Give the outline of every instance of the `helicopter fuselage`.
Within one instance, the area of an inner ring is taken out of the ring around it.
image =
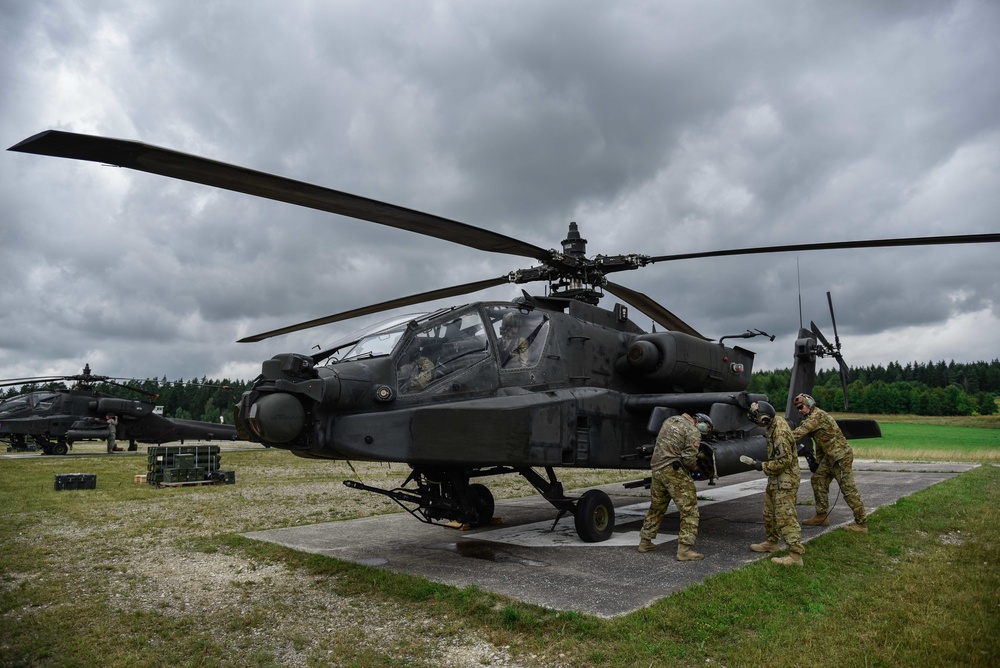
[[[392,347],[374,354],[316,365],[310,356],[282,354],[264,363],[262,375],[239,403],[238,422],[252,440],[314,458],[402,462],[421,467],[537,467],[648,468],[642,447],[652,442],[660,422],[671,414],[705,412],[716,422],[715,443],[741,440],[740,453],[763,451],[759,430],[745,416],[750,399],[745,390],[752,374],[753,352],[675,332],[646,333],[628,319],[624,307],[609,311],[574,300],[536,298],[522,303],[481,303],[450,309],[382,335],[395,338]]]
[[[0,402],[0,437],[17,449],[26,447],[29,439],[39,446],[46,454],[65,454],[71,444],[77,441],[106,439],[109,434],[107,416],[117,417],[116,438],[128,442],[161,443],[187,439],[210,440],[216,439],[233,440],[237,437],[233,425],[215,425],[197,421],[169,419],[157,414],[155,405],[148,402],[116,397],[88,389],[70,389],[32,392],[12,397]]]

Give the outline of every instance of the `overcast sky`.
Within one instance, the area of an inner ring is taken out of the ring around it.
[[[1000,3],[989,1],[757,1],[337,2],[0,0],[0,131],[5,148],[48,128],[131,139],[359,194],[518,237],[543,248],[558,248],[570,221],[578,221],[590,254],[665,254],[780,244],[1000,231]],[[253,344],[236,344],[243,336],[408,294],[491,277],[533,265],[533,260],[489,253],[364,222],[108,166],[3,151],[0,165],[0,378],[78,373],[86,362],[100,375],[140,377],[252,379],[271,355],[326,345],[365,322],[340,323]],[[833,338],[825,294],[832,291],[839,334],[849,365],[996,359],[1000,340],[1000,246],[994,245],[836,251],[677,261],[612,276],[615,281],[650,295],[711,339],[759,328],[779,337],[740,342],[758,353],[756,369],[789,367],[799,318],[797,285],[800,281],[804,316]],[[509,285],[458,300],[514,298],[522,288]],[[633,319],[647,330],[651,322],[633,309]]]

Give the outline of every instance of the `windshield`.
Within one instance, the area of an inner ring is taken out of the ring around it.
[[[36,395],[34,400],[36,409],[43,412],[50,410],[60,395],[56,393],[52,393],[50,394],[40,394]]]
[[[30,395],[23,395],[0,402],[0,415],[14,414],[20,411],[28,409],[30,406]]]
[[[387,355],[391,352],[395,345],[406,329],[406,325],[402,324],[364,337],[355,343],[338,352],[337,361],[364,356],[374,356]]]
[[[404,350],[400,350],[396,362],[400,392],[405,394],[422,391],[435,386],[442,387],[438,380],[456,375],[475,366],[489,356],[489,341],[480,311],[473,307],[449,311],[439,317],[432,317],[415,327],[412,336],[407,339]]]
[[[492,323],[497,339],[500,355],[500,366],[502,370],[513,370],[536,366],[541,359],[549,329],[549,322],[543,313],[504,305],[491,305],[486,308],[487,319]]]
[[[330,349],[330,359],[328,364],[332,364],[351,358],[363,356],[377,356],[389,354],[411,320],[419,320],[426,317],[427,313],[411,313],[382,320],[366,328],[356,331],[349,336],[341,340]]]

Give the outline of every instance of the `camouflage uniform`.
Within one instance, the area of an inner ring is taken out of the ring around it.
[[[420,356],[411,363],[406,364],[401,367],[399,372],[402,379],[401,388],[403,392],[413,392],[423,390],[432,381],[434,365],[428,358]]]
[[[701,436],[696,426],[686,416],[672,416],[664,421],[658,434],[651,462],[652,473],[651,490],[651,504],[640,532],[641,538],[651,540],[655,538],[671,498],[679,510],[680,518],[679,544],[690,547],[695,543],[698,531],[699,515],[695,486],[689,472],[697,469],[697,457]]]
[[[829,512],[829,489],[831,480],[836,479],[844,499],[853,512],[856,524],[867,526],[866,515],[864,505],[853,476],[853,451],[833,417],[818,407],[813,406],[806,417],[792,433],[792,438],[796,442],[807,436],[811,436],[814,443],[814,453],[819,466],[810,479],[814,494],[816,516],[826,516]]]
[[[795,507],[800,481],[798,458],[794,439],[790,427],[784,418],[775,416],[768,427],[765,434],[768,446],[768,460],[762,463],[762,471],[769,477],[765,493],[763,517],[766,531],[766,540],[770,543],[779,543],[779,537],[784,539],[790,552],[801,555],[805,551],[801,541],[801,529]]]
[[[516,332],[509,330],[501,339],[500,344],[502,355],[502,366],[505,368],[522,368],[528,366],[528,343],[525,338],[518,336]]]
[[[117,416],[112,415],[108,415],[106,419],[108,427],[107,446],[107,452],[111,453],[117,449],[116,436],[116,430],[118,422]]]

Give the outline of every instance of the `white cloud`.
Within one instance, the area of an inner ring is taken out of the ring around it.
[[[555,248],[575,219],[593,254],[681,252],[814,241],[1000,231],[1000,83],[994,70],[1000,59],[1000,8],[991,2],[787,3],[636,2],[318,3],[289,0],[278,14],[264,4],[207,1],[194,5],[141,1],[83,6],[62,0],[0,5],[0,128],[9,145],[49,127],[128,138],[243,165],[437,214]],[[182,377],[255,375],[259,361],[285,348],[302,350],[347,331],[339,325],[246,347],[233,343],[241,336],[406,294],[499,275],[534,263],[529,259],[483,254],[454,244],[325,214],[95,164],[8,153],[0,161],[0,260],[5,280],[0,296],[0,377],[74,371],[89,361],[97,374]],[[712,337],[760,327],[789,338],[798,324],[796,285],[801,280],[808,319],[827,322],[825,292],[832,290],[848,362],[858,364],[925,358],[970,361],[989,355],[1000,287],[994,248],[945,247],[813,253],[788,255],[665,263],[614,278],[655,298]],[[790,364],[790,340],[760,346],[759,364]],[[518,294],[510,286],[488,293],[492,297]]]

